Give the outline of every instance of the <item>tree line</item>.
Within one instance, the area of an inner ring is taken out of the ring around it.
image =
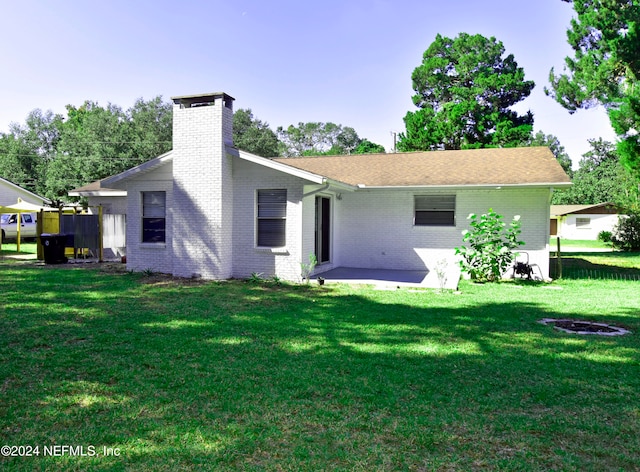
[[[147,101],[139,98],[129,110],[110,103],[104,107],[93,101],[87,101],[79,107],[67,105],[66,116],[36,109],[29,113],[24,124],[12,123],[8,133],[0,133],[0,176],[59,203],[64,201],[69,190],[118,173],[165,153],[172,149],[172,105],[159,96]],[[359,137],[354,129],[329,122],[300,123],[296,126],[277,129],[277,134],[265,123],[254,117],[250,109],[239,109],[234,114],[234,143],[241,149],[266,157],[385,152],[384,147]]]
[[[566,58],[564,71],[558,76],[552,68],[545,92],[570,112],[599,105],[605,106],[618,139],[616,145],[595,137],[574,172],[570,158],[556,136],[541,131],[533,133],[534,117],[531,111],[520,115],[511,108],[529,96],[535,86],[500,40],[462,33],[453,39],[438,35],[424,53],[422,61],[411,74],[414,93],[412,100],[416,108],[404,115],[405,131],[399,135],[398,151],[483,148],[547,145],[575,184],[570,189],[554,193],[554,203],[596,204],[609,200],[624,207],[638,209],[638,183],[640,179],[640,89],[637,84],[640,65],[640,40],[637,26],[640,19],[639,0],[560,0],[573,5],[575,15],[566,34],[575,56]],[[29,114],[24,125],[12,124],[8,133],[0,134],[0,175],[56,201],[64,199],[68,190],[125,170],[170,150],[172,127],[171,105],[156,97],[148,101],[138,100],[127,111],[110,103],[105,108],[89,100],[79,107],[67,106],[67,117],[36,109]],[[234,142],[238,148],[265,157],[377,153],[386,151],[383,146],[359,137],[353,128],[329,122],[310,122],[273,129],[255,116],[249,108],[234,112]]]
[[[166,152],[171,149],[172,125],[172,108],[159,97],[146,101],[138,99],[127,111],[112,103],[104,107],[92,101],[87,101],[79,107],[67,105],[66,116],[37,109],[29,113],[24,124],[11,123],[8,133],[0,134],[0,176],[59,203],[66,200],[66,194],[70,190],[135,166]]]

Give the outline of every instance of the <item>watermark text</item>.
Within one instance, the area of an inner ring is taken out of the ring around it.
[[[54,445],[6,445],[0,446],[0,456],[5,457],[37,457],[41,456],[46,457],[61,457],[65,456],[86,457],[118,457],[122,454],[120,448],[114,447],[86,445],[64,445],[56,444]]]

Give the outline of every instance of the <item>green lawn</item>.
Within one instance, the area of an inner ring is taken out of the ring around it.
[[[0,255],[16,255],[18,254],[23,255],[32,254],[36,254],[37,250],[37,244],[34,242],[21,242],[20,247],[20,252],[17,251],[17,245],[14,241],[13,243],[2,243],[2,248],[0,251]]]
[[[549,284],[509,283],[477,285],[462,281],[459,294],[430,291],[378,291],[371,288],[343,286],[281,286],[265,283],[176,281],[167,277],[129,273],[114,265],[47,266],[7,261],[0,262],[0,356],[0,445],[40,446],[38,457],[0,457],[1,470],[362,470],[561,470],[566,471],[637,470],[640,457],[640,300],[637,280],[563,280]],[[537,322],[544,317],[566,317],[615,323],[634,332],[621,337],[569,335]],[[72,455],[53,445],[81,447],[86,456]],[[639,257],[631,260],[632,270],[640,270]]]
[[[640,282],[640,253],[634,252],[614,251],[616,252],[604,251],[600,252],[592,250],[581,251],[577,248],[569,252],[562,252],[561,256],[562,268],[562,279],[621,279]],[[550,266],[552,278],[559,278],[559,274],[557,262],[557,256],[553,253]]]
[[[573,240],[561,238],[561,251],[567,248],[600,249],[607,250],[611,250],[611,245],[598,240]],[[557,237],[550,237],[550,251],[557,251]]]

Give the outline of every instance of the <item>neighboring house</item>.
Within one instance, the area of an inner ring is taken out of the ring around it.
[[[100,180],[87,185],[80,187],[68,192],[68,195],[76,197],[78,196],[87,198],[89,207],[88,208],[89,213],[95,213],[98,207],[102,206],[104,214],[126,214],[127,204],[127,191],[102,187]]]
[[[36,222],[38,217],[36,210],[32,213],[21,213],[19,217],[17,213],[5,213],[3,210],[4,215],[0,219],[0,237],[4,240],[6,238],[11,239],[15,239],[19,228],[21,238],[32,238],[36,236]],[[20,202],[46,207],[50,205],[51,201],[28,190],[6,179],[0,177],[0,207],[6,207],[17,204]],[[20,220],[20,228],[15,223]],[[7,212],[11,210],[6,209]]]
[[[126,190],[121,190],[102,187],[101,182],[97,181],[75,189],[69,192],[69,196],[78,196],[87,198],[88,202],[87,213],[92,214],[98,214],[100,206],[102,209],[102,237],[103,255],[105,259],[109,259],[118,258],[126,255],[126,228],[127,194]]]
[[[37,205],[47,206],[51,204],[50,200],[46,198],[29,191],[10,181],[0,177],[0,206],[7,206],[16,204],[20,200]]]
[[[491,207],[509,222],[514,215],[521,215],[523,250],[529,253],[530,262],[538,264],[546,277],[549,272],[549,202],[553,188],[567,188],[571,182],[548,148],[542,147],[268,159],[237,150],[232,143],[233,98],[223,92],[205,95],[173,97],[173,151],[100,182],[100,187],[127,192],[127,268],[135,271],[150,270],[182,276],[221,279],[247,277],[254,273],[295,281],[300,280],[301,266],[313,252],[318,258],[317,274],[337,267],[383,269],[432,270],[442,258],[454,262],[454,248],[462,244],[461,231],[467,228],[469,213],[486,213]]]
[[[597,240],[599,233],[603,231],[611,231],[618,222],[621,211],[617,206],[609,202],[592,205],[551,205],[550,214],[550,234],[559,236],[562,238],[578,240]]]

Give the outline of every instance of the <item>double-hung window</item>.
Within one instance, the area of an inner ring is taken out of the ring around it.
[[[416,195],[414,198],[414,225],[419,226],[455,226],[455,211],[456,199],[455,195]]]
[[[142,242],[154,243],[166,241],[166,192],[162,191],[152,191],[150,192],[142,192]]]
[[[257,190],[257,246],[262,247],[284,247],[286,244],[286,221],[287,189]]]

